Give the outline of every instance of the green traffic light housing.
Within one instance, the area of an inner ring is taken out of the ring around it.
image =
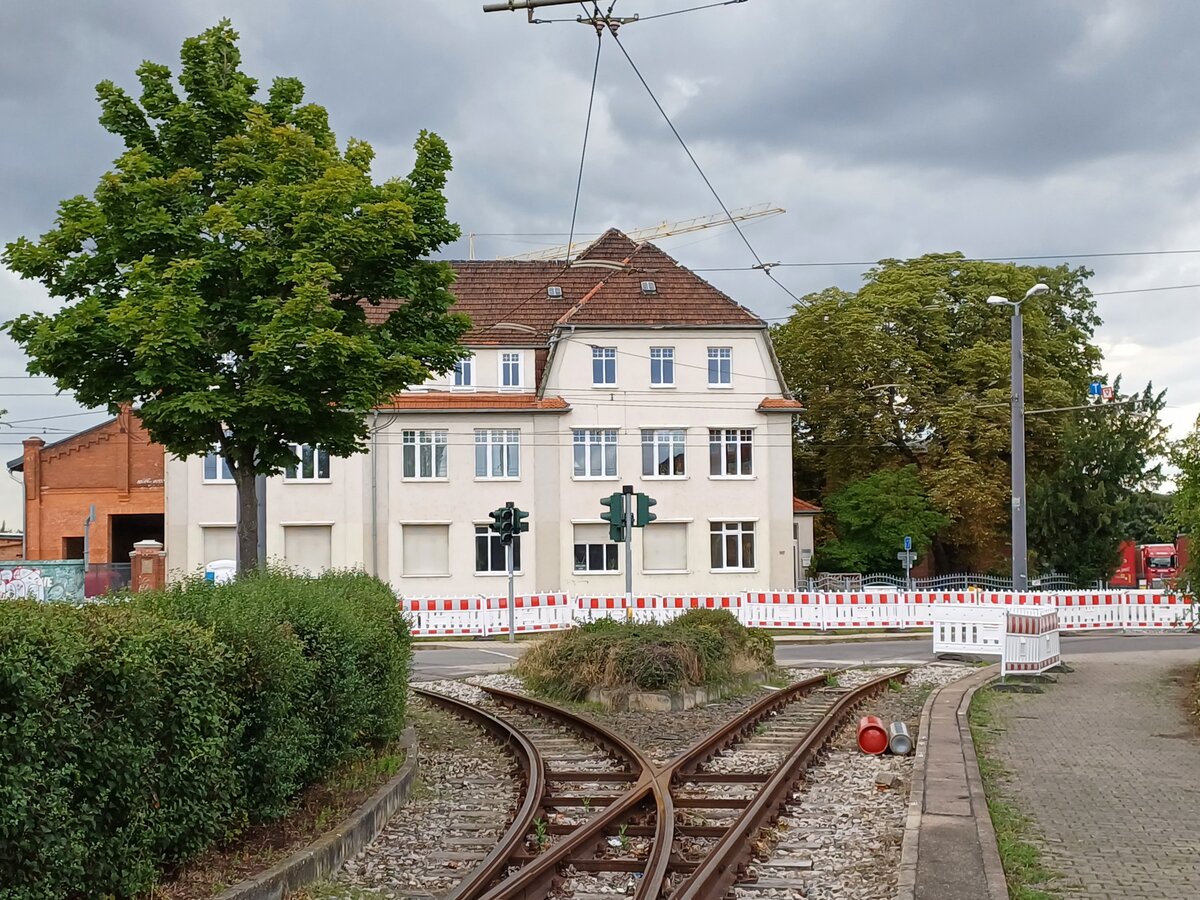
[[[612,542],[622,542],[626,539],[625,528],[625,501],[623,493],[614,493],[599,500],[603,506],[607,507],[607,511],[601,514],[601,519],[609,523],[609,537]]]
[[[502,525],[506,512],[505,508],[500,508],[490,512],[489,516],[492,520],[488,530],[498,534],[502,533]]]
[[[657,519],[657,515],[650,512],[650,508],[657,505],[657,500],[643,493],[637,493],[636,515],[636,519],[635,523],[636,527],[644,527]]]
[[[529,531],[529,523],[525,520],[529,518],[529,512],[513,507],[512,512],[514,517],[513,522],[513,529],[514,533],[519,534],[524,533]]]

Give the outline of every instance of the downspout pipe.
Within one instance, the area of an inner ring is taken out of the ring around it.
[[[378,539],[378,480],[377,476],[378,428],[379,413],[377,409],[372,411],[371,468],[371,574],[377,578],[379,577]]]

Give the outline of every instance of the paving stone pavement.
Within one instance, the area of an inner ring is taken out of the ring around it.
[[[1185,689],[1181,669],[1200,663],[1200,639],[1197,649],[1084,655],[1068,660],[1076,671],[1062,676],[1042,694],[1015,694],[1003,705],[1005,729],[996,741],[997,756],[1011,774],[1004,791],[1037,826],[1048,864],[1065,876],[1055,887],[1068,897],[1191,900],[1200,897],[1200,739],[1181,708]]]

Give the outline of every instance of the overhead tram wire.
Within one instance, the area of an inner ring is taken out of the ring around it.
[[[1058,254],[994,256],[988,257],[962,257],[958,259],[947,259],[946,262],[1002,262],[1087,259],[1200,254],[1200,249],[1179,249],[1173,250],[1125,251]],[[881,259],[866,261],[835,261],[781,262],[773,264],[774,267],[789,268],[871,267],[879,265]],[[721,266],[699,268],[692,270],[698,272],[753,271],[756,266]],[[898,259],[905,260],[905,257],[884,257]]]
[[[603,43],[601,27],[596,26],[596,49],[583,138],[568,239],[566,261],[570,263],[582,182],[595,95],[598,76],[598,71]],[[595,11],[598,15],[598,6]]]
[[[632,69],[689,159],[756,262],[755,268],[759,269],[798,305],[807,305],[803,300],[774,277],[770,270],[775,264],[765,263],[750,242],[724,202],[657,98],[618,36],[617,29],[605,16],[608,27],[614,41],[630,65]]]

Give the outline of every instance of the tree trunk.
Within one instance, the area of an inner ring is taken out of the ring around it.
[[[236,535],[237,569],[238,574],[243,574],[258,568],[261,562],[258,558],[259,533],[258,524],[258,502],[256,478],[255,473],[248,467],[238,465],[233,472],[237,495],[237,514]]]

